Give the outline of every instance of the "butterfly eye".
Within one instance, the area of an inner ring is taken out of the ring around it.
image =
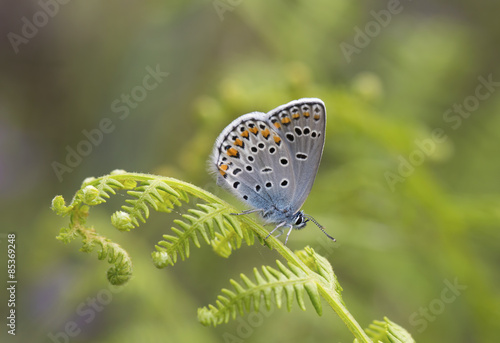
[[[303,217],[304,216],[301,215],[297,216],[297,217],[294,224],[296,225],[300,225],[300,224],[304,223],[303,218]]]

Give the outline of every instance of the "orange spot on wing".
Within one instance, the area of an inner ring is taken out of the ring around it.
[[[234,144],[238,146],[243,147],[243,142],[238,138],[237,138],[234,143]]]
[[[293,119],[298,119],[300,116],[301,115],[297,113],[292,115]]]
[[[290,123],[290,118],[286,117],[285,117],[281,119],[281,121],[283,124],[287,124]]]
[[[263,137],[267,139],[269,137],[270,133],[269,129],[267,127],[266,129],[261,131],[261,132],[263,136]]]
[[[273,123],[276,128],[279,129],[281,128],[281,126],[279,122],[275,122]]]
[[[219,167],[219,171],[222,176],[224,177],[226,174],[226,170],[228,169],[228,165],[222,164]]]
[[[314,119],[317,120],[321,119],[320,118],[320,115],[316,114],[315,116],[314,114]]]
[[[252,127],[254,128],[249,128],[249,131],[255,134],[257,134],[259,130],[258,129],[257,127]]]
[[[281,142],[281,138],[280,137],[275,135],[274,137],[273,137],[276,144],[279,144]]]
[[[310,115],[310,113],[309,112],[305,112],[303,113],[304,117],[308,118]]]
[[[234,147],[233,149],[232,147],[228,149],[227,152],[228,156],[233,157],[238,156],[238,152]]]
[[[242,132],[241,135],[242,137],[247,138],[248,138],[249,134],[247,130],[246,130]]]

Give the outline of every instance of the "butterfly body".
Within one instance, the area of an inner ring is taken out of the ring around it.
[[[236,119],[223,130],[216,141],[210,161],[210,168],[217,176],[217,183],[227,189],[252,208],[242,214],[258,212],[267,223],[277,225],[273,231],[278,230],[282,233],[284,228],[290,228],[287,238],[291,230],[303,228],[308,220],[314,220],[300,210],[312,187],[320,162],[325,141],[326,115],[325,104],[318,98],[305,98],[287,103],[267,113],[257,112],[248,113]]]

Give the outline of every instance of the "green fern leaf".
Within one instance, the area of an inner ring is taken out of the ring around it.
[[[163,240],[156,246],[157,251],[153,253],[153,260],[157,267],[164,267],[177,261],[178,255],[183,259],[190,256],[191,243],[200,248],[200,235],[206,243],[212,245],[214,250],[222,256],[229,256],[233,249],[240,247],[243,240],[250,244],[254,242],[254,235],[248,226],[253,223],[248,218],[238,219],[231,215],[234,210],[220,199],[198,187],[175,179],[146,174],[130,173],[120,170],[116,170],[109,174],[98,178],[92,177],[85,179],[81,187],[75,194],[70,204],[67,207],[62,196],[56,196],[52,202],[52,209],[58,216],[69,216],[69,225],[61,229],[57,238],[66,243],[77,238],[82,238],[81,251],[92,252],[99,246],[98,259],[106,259],[115,265],[108,271],[108,277],[114,283],[120,283],[129,278],[132,268],[132,264],[127,254],[120,246],[97,234],[94,229],[85,225],[91,207],[105,202],[119,190],[126,190],[130,197],[120,211],[116,211],[111,217],[111,224],[121,231],[128,231],[138,226],[140,222],[145,222],[149,216],[150,209],[169,213],[177,206],[182,206],[183,202],[188,203],[191,196],[203,201],[207,204],[198,204],[180,219],[175,221],[171,234],[165,235]]]
[[[178,199],[181,195],[163,181],[158,179],[152,180],[143,181],[141,186],[127,192],[131,196],[137,199],[127,199],[126,202],[133,206],[122,206],[122,209],[130,214],[131,222],[135,227],[139,226],[139,220],[144,223],[149,216],[149,205],[156,210],[159,210],[160,206],[165,200],[169,200],[169,204],[173,204],[174,200],[170,197],[166,197],[162,194],[166,193],[175,198]],[[165,207],[161,208],[165,210]]]
[[[82,189],[77,193],[77,197],[79,197],[85,204],[90,205],[97,205],[106,202],[106,198],[110,198],[110,194],[112,195],[116,194],[115,189],[123,189],[125,188],[124,184],[113,178],[109,175],[101,178],[97,183],[93,182],[94,178],[87,179],[83,182]],[[93,194],[94,189],[96,191],[93,195]],[[91,196],[95,195],[94,197]]]
[[[204,325],[211,325],[215,326],[235,318],[238,312],[241,316],[245,311],[250,311],[253,304],[253,311],[259,311],[262,301],[268,310],[270,309],[273,303],[280,309],[282,305],[281,299],[284,290],[288,310],[291,310],[294,297],[300,308],[305,310],[304,295],[305,290],[317,312],[321,316],[321,308],[320,297],[317,286],[315,286],[316,276],[308,274],[301,269],[293,265],[287,267],[277,260],[278,270],[268,266],[262,266],[262,274],[255,268],[253,268],[255,283],[243,274],[241,276],[244,286],[234,280],[229,281],[233,285],[234,291],[223,289],[222,294],[218,296],[215,306],[211,305],[198,309],[198,319]]]
[[[118,244],[112,242],[108,239],[98,235],[93,229],[88,229],[79,233],[84,236],[81,251],[91,253],[97,246],[101,247],[97,254],[99,260],[107,259],[108,263],[113,264],[113,265],[107,272],[108,281],[114,285],[121,285],[127,282],[130,278],[132,274],[132,262],[127,252]]]
[[[176,207],[182,206],[182,201],[189,204],[189,195],[184,191],[179,189],[175,189],[179,196],[175,196],[170,193],[166,192],[160,191],[161,196],[162,195],[163,199],[158,205],[157,211],[162,212],[170,213]]]
[[[338,282],[335,274],[334,274],[332,266],[326,258],[316,253],[313,248],[307,246],[303,250],[295,251],[295,253],[299,258],[303,262],[313,271],[319,275],[325,282],[330,290],[332,290],[336,293],[341,294],[342,290],[341,286]]]
[[[199,238],[200,234],[206,243],[213,245],[215,251],[222,256],[228,256],[234,247],[240,247],[242,238],[237,232],[245,232],[237,221],[233,221],[230,214],[232,210],[226,206],[218,204],[197,204],[198,209],[190,209],[187,214],[182,215],[183,219],[173,221],[178,226],[170,228],[175,235],[164,235],[162,241],[158,242],[156,247],[157,251],[153,253],[153,259],[155,264],[158,268],[162,268],[168,265],[174,265],[177,261],[179,255],[183,261],[190,256],[190,241],[197,247],[200,247]]]
[[[214,251],[221,256],[227,258],[232,252],[232,250],[240,248],[244,239],[247,245],[251,245],[255,242],[253,231],[248,228],[245,224],[243,224],[233,215],[227,213],[218,218],[217,225],[220,231],[215,233],[215,237],[211,243]]]
[[[375,320],[372,324],[370,324],[368,329],[365,330],[368,335],[374,342],[389,343],[415,343],[415,342],[411,335],[403,328],[395,323],[391,321],[386,317],[384,317],[384,321],[379,321]],[[359,341],[355,340],[353,341],[356,343]]]
[[[215,232],[215,236],[211,243],[214,251],[219,255],[226,258],[231,255],[233,249],[237,249],[241,247],[242,238],[234,231],[223,230],[222,232]]]
[[[122,285],[132,277],[132,263],[128,254],[121,246],[102,236],[98,235],[94,228],[85,226],[90,207],[103,203],[118,190],[126,190],[131,199],[126,200],[127,204],[111,216],[111,223],[120,230],[128,231],[147,219],[151,208],[157,211],[170,212],[176,207],[189,202],[190,197],[206,202],[191,209],[179,219],[174,221],[171,234],[163,236],[152,255],[155,265],[160,268],[177,262],[178,255],[183,260],[189,256],[192,242],[197,248],[201,246],[200,235],[219,255],[227,257],[245,241],[250,246],[256,238],[281,254],[288,262],[287,266],[277,260],[277,268],[263,266],[259,272],[255,267],[253,280],[241,273],[241,281],[230,280],[233,289],[223,289],[213,305],[198,309],[198,320],[205,325],[217,325],[250,311],[258,311],[263,305],[269,310],[273,305],[281,309],[284,300],[289,311],[292,307],[295,298],[300,309],[305,309],[305,293],[318,313],[322,313],[320,294],[343,320],[354,335],[363,342],[371,342],[369,336],[378,342],[387,343],[415,342],[404,329],[385,318],[385,322],[375,321],[365,332],[349,313],[340,295],[341,290],[331,266],[327,259],[315,253],[313,249],[308,247],[294,254],[279,241],[272,237],[266,241],[267,231],[247,216],[233,216],[234,209],[213,194],[191,184],[171,178],[116,170],[100,178],[87,178],[67,207],[62,196],[56,196],[52,202],[52,209],[58,216],[69,216],[69,225],[61,229],[57,239],[67,243],[76,238],[82,238],[82,251],[91,252],[100,247],[96,257],[113,265],[107,271],[108,280],[115,285]]]

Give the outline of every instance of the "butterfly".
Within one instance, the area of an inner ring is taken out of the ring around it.
[[[226,189],[252,208],[235,215],[240,215],[258,212],[267,224],[276,225],[266,238],[279,229],[278,238],[285,228],[289,229],[285,241],[286,245],[292,229],[302,229],[308,221],[312,221],[331,239],[335,241],[314,218],[304,213],[301,209],[312,188],[319,166],[325,142],[326,109],[322,100],[315,98],[302,98],[280,106],[267,113],[253,112],[241,116],[228,125],[217,138],[209,162],[210,169],[217,177],[217,184]]]

